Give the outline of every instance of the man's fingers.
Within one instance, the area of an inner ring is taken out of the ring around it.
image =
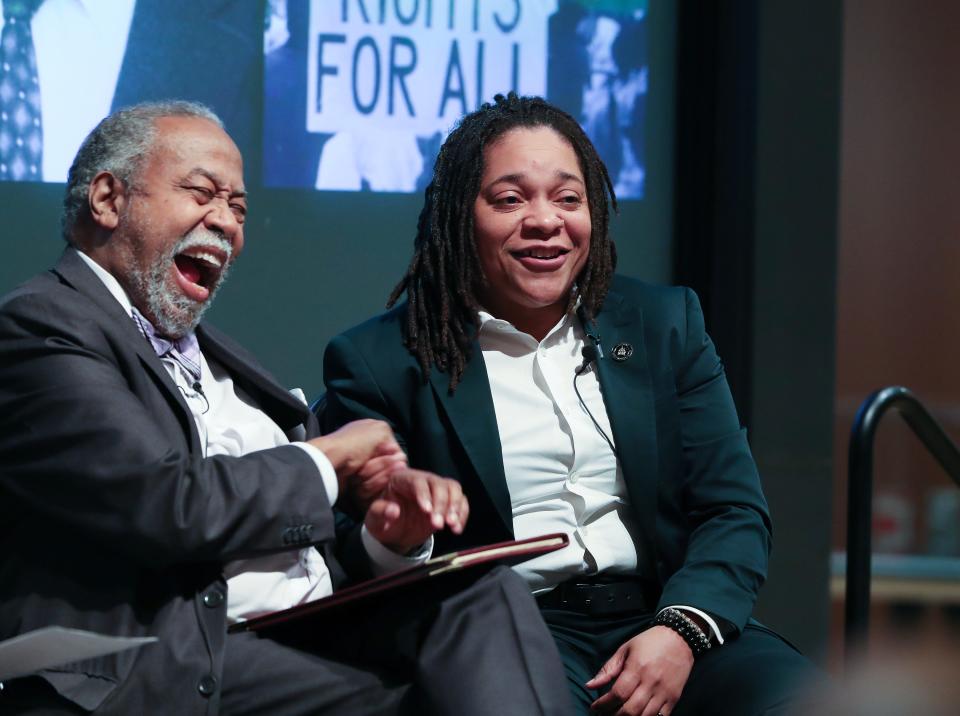
[[[430,486],[426,476],[430,474],[422,471],[410,469],[395,471],[391,477],[391,489],[400,496],[415,501],[423,513],[431,514],[434,510]]]
[[[402,511],[400,505],[395,501],[381,498],[374,501],[367,512],[376,519],[392,521],[400,517]]]
[[[373,454],[379,457],[394,457],[400,459],[406,464],[406,455],[397,441],[392,431],[386,426],[388,433],[376,447]]]
[[[357,487],[354,492],[354,497],[360,507],[368,505],[371,501],[380,496],[383,492],[383,487],[374,482],[365,482]],[[383,481],[384,486],[388,481],[385,475]],[[378,480],[378,478],[373,479]]]
[[[390,485],[392,475],[397,471],[406,468],[406,460],[401,461],[392,456],[383,456],[385,457],[370,459],[353,481],[354,486],[352,489],[355,496],[361,504],[365,504],[384,493]]]
[[[335,431],[309,440],[311,444],[323,451],[333,466],[343,486],[347,477],[357,474],[371,458],[395,455],[403,454],[390,426],[386,422],[369,419],[363,419],[348,423]]]
[[[370,477],[383,473],[388,474],[406,465],[405,455],[402,459],[393,454],[371,458],[358,471],[357,476],[365,480]],[[380,487],[382,489],[387,485],[384,485]]]
[[[382,536],[392,527],[394,523],[401,515],[401,506],[394,501],[386,499],[377,499],[370,506],[365,517],[365,523],[369,532],[379,539]]]

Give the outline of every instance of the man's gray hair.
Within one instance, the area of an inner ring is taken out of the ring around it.
[[[153,147],[157,132],[155,120],[165,117],[195,117],[209,120],[223,129],[223,123],[210,108],[200,103],[177,100],[142,103],[116,111],[101,121],[83,142],[69,170],[63,206],[62,229],[65,240],[72,244],[72,234],[78,223],[89,214],[88,186],[99,172],[108,171],[129,188],[135,187],[145,159]]]

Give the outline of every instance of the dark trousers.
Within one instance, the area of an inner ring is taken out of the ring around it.
[[[498,567],[476,580],[476,573],[433,581],[364,607],[337,613],[335,618],[306,621],[268,634],[243,632],[227,636],[218,709],[212,701],[210,712],[224,716],[318,714],[388,716],[394,714],[564,716],[572,712],[557,651],[524,582],[507,568]],[[10,689],[0,693],[0,714],[80,713],[37,677],[10,682]],[[123,713],[123,693],[130,683],[119,688],[95,713]],[[182,684],[171,684],[169,688],[191,688]],[[156,713],[163,713],[163,704],[156,704]]]
[[[681,697],[673,711],[673,716],[755,716],[793,713],[794,704],[820,675],[812,663],[775,633],[760,625],[748,625],[739,637],[726,639],[723,646],[716,646],[696,660]],[[565,610],[543,608],[542,614],[559,648],[566,672],[567,683],[574,698],[576,714],[588,714],[590,705],[602,693],[584,686],[621,645],[651,625],[652,615],[630,613],[601,616],[589,616]]]

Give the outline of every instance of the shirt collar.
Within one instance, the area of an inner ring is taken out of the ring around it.
[[[485,336],[492,336],[497,335],[506,337],[511,336],[523,338],[537,344],[537,340],[530,335],[518,329],[511,322],[496,317],[481,308],[478,313],[480,320],[479,336],[482,343]],[[544,337],[540,343],[544,344],[567,333],[571,327],[576,328],[575,309],[570,309]]]
[[[509,321],[496,317],[481,307],[478,312],[480,323],[479,333],[482,337],[483,331],[503,334],[514,333],[534,339],[514,326]],[[570,309],[546,335],[544,341],[548,340],[551,336],[569,328],[571,323],[575,328],[577,324],[575,320],[576,312],[580,305],[582,299],[578,297],[574,304]]]
[[[199,372],[199,348],[194,331],[180,339],[174,340],[158,335],[152,325],[132,304],[126,292],[114,276],[79,249],[72,248],[100,280],[107,289],[135,322],[143,335],[154,348],[158,355],[163,356],[170,350],[170,346],[174,346],[185,355],[195,368],[191,367],[191,372]]]
[[[125,291],[115,277],[82,251],[75,248],[71,248],[86,264],[94,273],[112,295],[124,309],[127,314],[132,316],[132,303]]]

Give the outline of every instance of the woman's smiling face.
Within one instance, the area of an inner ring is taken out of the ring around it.
[[[545,127],[511,129],[485,148],[480,190],[474,204],[474,236],[481,266],[486,280],[479,288],[478,297],[485,310],[540,339],[560,320],[568,304],[571,290],[586,262],[590,250],[591,220],[584,175],[572,145],[552,128]]]

